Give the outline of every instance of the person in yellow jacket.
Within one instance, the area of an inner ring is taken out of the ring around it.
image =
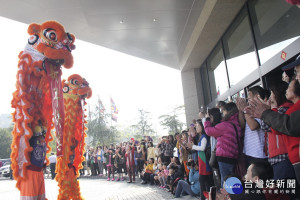
[[[154,158],[150,158],[148,162],[149,162],[147,166],[145,167],[144,172],[143,171],[141,176],[143,181],[142,180],[142,184],[147,184],[148,182],[149,180],[150,182],[150,175],[154,173]]]

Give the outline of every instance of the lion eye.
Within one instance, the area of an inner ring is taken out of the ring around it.
[[[71,79],[70,83],[71,81],[71,84],[75,85],[79,85],[79,81],[76,79]]]
[[[68,93],[69,91],[69,87],[68,86],[64,86],[63,89],[63,93]]]
[[[43,32],[44,36],[48,39],[53,41],[57,41],[57,36],[55,30],[51,29],[45,29]]]
[[[70,41],[73,41],[73,39],[69,33],[67,33],[67,36]]]

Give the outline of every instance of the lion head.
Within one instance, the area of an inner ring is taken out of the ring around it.
[[[67,82],[64,79],[62,82],[63,88],[63,92],[65,93],[77,95],[81,97],[82,98],[90,98],[92,95],[92,90],[89,86],[89,83],[83,78],[79,75],[78,74],[74,74],[70,76],[69,75]]]
[[[65,31],[62,25],[55,21],[47,21],[42,24],[38,24],[34,23],[30,24],[28,28],[28,32],[30,36],[28,43],[33,46],[36,50],[42,54],[47,58],[55,61],[55,63],[61,64],[66,68],[71,68],[73,65],[73,57],[71,51],[75,49],[74,40],[75,42],[75,36]]]

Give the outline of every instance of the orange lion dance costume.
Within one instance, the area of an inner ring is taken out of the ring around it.
[[[63,156],[57,159],[57,171],[56,179],[58,182],[59,187],[59,191],[58,200],[64,200],[68,199],[77,200],[84,199],[81,197],[79,183],[77,179],[79,175],[79,169],[83,169],[82,163],[84,160],[83,152],[84,154],[85,139],[86,135],[85,130],[86,130],[85,123],[84,106],[86,105],[85,98],[90,98],[92,94],[92,91],[87,81],[79,75],[74,74],[69,77],[67,81],[63,80],[62,83],[63,87],[63,91],[65,115],[64,133],[63,144]]]
[[[13,94],[12,107],[16,110],[13,114],[14,128],[12,134],[13,136],[11,157],[13,174],[17,182],[16,186],[20,191],[21,200],[24,199],[28,200],[35,199],[45,199],[45,192],[43,170],[44,164],[49,163],[46,157],[46,153],[50,152],[51,149],[48,144],[52,139],[51,131],[55,126],[57,139],[56,143],[57,147],[57,156],[62,156],[62,148],[64,116],[63,97],[63,93],[61,83],[61,64],[67,69],[73,67],[73,58],[71,52],[76,47],[74,46],[75,36],[66,32],[63,26],[57,22],[53,21],[48,21],[42,24],[30,24],[28,28],[29,37],[28,42],[24,50],[20,52],[19,59],[16,86],[16,90]]]

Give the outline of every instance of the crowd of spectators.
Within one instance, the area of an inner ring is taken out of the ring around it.
[[[247,97],[238,97],[235,102],[217,102],[216,107],[199,111],[199,119],[193,120],[187,129],[173,135],[163,136],[155,146],[150,136],[138,141],[124,142],[116,145],[92,147],[87,147],[85,168],[90,176],[105,176],[108,181],[122,181],[128,177],[128,184],[140,180],[142,184],[155,185],[172,193],[176,199],[183,195],[199,196],[199,199],[299,199],[300,167],[300,94],[300,57],[297,57],[296,61],[289,65],[282,68],[284,71],[282,79],[269,85],[269,91],[257,85],[247,89]],[[257,192],[248,194],[244,191],[238,194],[228,193],[226,181],[233,177],[237,177],[245,188],[247,183],[253,184]],[[295,190],[279,194],[273,191],[279,188],[278,181],[292,182]],[[275,181],[274,187],[267,187],[266,182]],[[290,70],[294,70],[294,76],[290,76]],[[267,189],[266,194],[261,191]],[[82,176],[85,170],[81,170]]]

